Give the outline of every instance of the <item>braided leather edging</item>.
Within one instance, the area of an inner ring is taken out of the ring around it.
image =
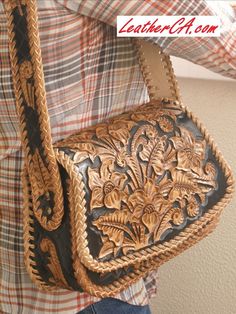
[[[88,276],[85,267],[82,263],[78,256],[78,251],[76,245],[76,241],[72,241],[72,251],[73,265],[75,272],[75,276],[79,285],[87,292],[98,297],[111,297],[123,290],[144,276],[149,272],[180,253],[200,240],[208,234],[213,231],[215,227],[218,220],[217,216],[219,216],[221,212],[218,212],[214,219],[207,224],[203,225],[198,229],[196,233],[191,234],[189,238],[182,242],[180,246],[172,246],[172,252],[165,252],[158,256],[154,256],[146,261],[138,262],[134,263],[134,272],[124,276],[113,282],[113,283],[106,286],[94,284]],[[71,204],[71,209],[76,199],[78,201],[78,191],[72,181],[69,186],[69,199],[73,204]],[[74,237],[77,232],[76,223],[78,216],[76,210],[71,210],[70,215],[71,222],[72,230],[71,228],[72,237]],[[112,270],[108,268],[106,272],[110,272]]]
[[[64,212],[63,195],[60,175],[56,160],[53,149],[52,143],[50,121],[47,107],[45,86],[44,81],[43,69],[40,45],[40,42],[38,28],[38,18],[36,2],[35,0],[29,0],[29,4],[27,7],[28,12],[29,38],[30,48],[35,70],[34,74],[34,78],[36,91],[39,119],[41,133],[42,143],[46,156],[49,162],[48,167],[51,177],[51,183],[54,188],[53,190],[54,192],[55,205],[54,209],[55,213],[53,216],[52,223],[50,230],[54,230],[60,225]]]
[[[24,167],[22,174],[23,198],[23,229],[24,251],[24,262],[28,273],[32,281],[37,284],[38,288],[43,290],[52,291],[58,287],[51,286],[44,282],[41,277],[37,269],[36,264],[34,251],[35,247],[34,243],[35,239],[33,235],[34,232],[33,221],[32,217],[34,216],[33,209],[31,189],[29,178],[26,167]]]
[[[144,262],[136,263],[133,273],[123,276],[111,284],[104,286],[100,286],[91,282],[90,278],[88,277],[86,269],[79,259],[74,247],[73,252],[73,263],[75,272],[74,273],[78,283],[83,289],[83,290],[92,295],[102,298],[115,296],[118,293],[137,281],[148,273],[179,254],[199,241],[213,231],[218,221],[219,212],[217,212],[213,221],[211,221],[197,230],[186,239],[179,245],[172,245],[172,252],[164,252],[157,256]],[[33,244],[28,246],[27,250],[25,252],[25,258],[27,269],[31,277],[31,279],[38,287],[40,289],[47,291],[51,291],[57,289],[57,287],[52,287],[43,282],[38,273],[34,268],[35,262],[35,256],[33,250]],[[24,219],[24,235],[25,233],[24,241],[28,244],[32,238],[29,233],[34,231],[33,226],[30,225],[30,219]],[[27,180],[27,174],[25,171],[24,176],[25,198],[30,197],[29,183]],[[30,203],[26,204],[27,200],[25,204],[25,209],[28,213],[29,218],[34,212],[30,209]],[[74,199],[74,195],[78,192],[70,190],[69,194],[71,194],[70,198]],[[71,215],[72,226],[75,226],[75,216]]]
[[[154,269],[155,269],[168,260],[190,247],[215,229],[216,220],[198,231],[198,233],[193,235],[178,248],[173,248],[172,253],[158,256],[148,260],[144,262],[138,263],[135,266],[134,272],[130,274],[120,278],[118,280],[107,286],[100,286],[92,283],[86,272],[85,267],[81,263],[78,258],[74,261],[75,273],[78,282],[82,287],[86,291],[91,294],[100,297],[111,297],[123,290],[144,276],[149,272]]]
[[[172,251],[165,250],[165,245],[164,247],[163,256],[161,255],[157,257],[154,258],[155,262],[148,261],[140,265],[140,269],[139,271],[143,270],[143,274],[142,272],[140,276],[141,277],[144,275],[145,271],[145,266],[143,266],[148,264],[147,271],[148,271],[152,270],[152,264],[154,268],[163,263],[174,256],[175,256],[187,248],[191,246],[205,236],[206,234],[203,228],[204,224],[203,224],[198,227],[200,228],[195,228],[196,234],[190,234],[190,237],[185,240],[191,242],[191,237],[193,236],[194,238],[192,243],[181,244],[177,243],[178,244],[172,243],[172,247],[171,249]],[[224,161],[223,163],[222,161],[221,166],[223,165],[223,169],[226,175],[228,172],[227,179],[227,183],[229,183],[229,186],[226,191],[226,194],[222,200],[217,204],[219,208],[223,209],[224,205],[226,205],[230,198],[232,193],[233,180],[232,177],[231,172],[226,163],[224,168]],[[212,212],[211,217],[212,215],[212,219],[216,219],[220,213],[222,211],[215,212],[216,210],[215,206],[208,212]],[[38,281],[39,279],[37,275],[37,271],[36,273],[33,268],[34,263],[30,263],[29,268],[29,269],[33,269],[32,274],[33,274],[34,280]],[[27,250],[33,254],[29,254],[33,260],[34,254],[30,251],[32,250],[32,246],[30,244]],[[28,231],[26,227],[25,232],[27,238],[27,234],[30,235],[30,231],[34,231],[29,226]],[[122,279],[120,279],[119,283],[123,283],[122,284],[119,290],[124,289],[124,284]],[[218,152],[217,148],[212,139],[212,145],[216,147],[215,148],[216,153]],[[86,280],[85,275],[81,277],[81,281]],[[180,237],[180,241],[181,240],[185,241],[179,236],[174,239],[178,241],[178,237]],[[210,228],[214,228],[215,224],[213,222]],[[132,279],[135,276],[131,275],[127,277]],[[43,284],[41,288],[44,288],[49,289],[45,286]],[[134,281],[140,278],[136,276],[134,280]],[[29,204],[25,206],[32,206],[31,202]],[[25,223],[30,225],[30,219],[29,221]],[[208,139],[209,141],[211,140],[210,135]],[[204,127],[201,128],[203,129],[199,128],[204,131]],[[115,286],[115,284],[111,286],[111,288]],[[127,283],[129,284],[132,282],[130,281]],[[18,63],[15,63],[16,67]],[[218,157],[222,159],[222,156]],[[210,218],[208,222],[211,222]],[[34,240],[29,238],[28,240]],[[95,285],[91,285],[92,288]],[[104,290],[104,287],[102,287],[102,290]],[[206,135],[206,139],[207,137],[209,135]],[[13,59],[13,63],[14,65],[14,60]],[[157,253],[160,254],[160,251]],[[167,67],[169,66],[167,63]],[[19,102],[20,104],[20,100],[19,98]],[[192,119],[194,119],[193,117],[192,115]],[[26,217],[28,216],[27,215],[24,216]],[[28,218],[30,218],[30,216],[29,215]],[[137,275],[137,271],[135,274]],[[219,155],[221,155],[220,152]],[[16,89],[17,91],[17,86]],[[197,119],[195,122],[196,123]],[[228,199],[227,197],[228,194]]]
[[[75,221],[76,226],[75,231],[72,235],[72,242],[77,242],[77,254],[84,265],[93,271],[104,273],[109,270],[111,271],[149,259],[160,254],[169,254],[173,247],[178,247],[178,245],[200,229],[206,224],[213,220],[215,216],[217,217],[218,215],[229,202],[231,200],[234,189],[234,180],[230,169],[207,130],[198,119],[183,105],[176,103],[197,126],[203,135],[205,140],[212,150],[221,167],[226,179],[227,187],[224,197],[219,201],[201,217],[197,221],[193,223],[178,235],[168,242],[163,244],[153,245],[153,247],[141,250],[113,260],[108,262],[99,262],[92,257],[89,251],[87,238],[86,225],[86,205],[84,187],[81,175],[76,170],[73,161],[61,151],[55,148],[55,154],[60,164],[65,168],[68,173],[73,185],[76,190],[74,194],[75,199],[70,199],[70,210],[75,211],[76,218]]]
[[[150,260],[141,263],[137,263],[133,273],[123,276],[113,283],[106,286],[100,286],[93,283],[91,281],[87,274],[86,269],[78,259],[77,252],[73,248],[73,261],[75,274],[78,284],[89,294],[102,298],[107,297],[111,297],[115,295],[137,281],[151,271],[155,269],[173,257],[176,256],[199,241],[214,230],[220,214],[219,212],[210,223],[203,226],[195,233],[190,235],[190,237],[178,246],[173,246],[172,251],[167,254],[162,254]],[[23,173],[23,177],[25,200],[27,200],[24,205],[24,238],[25,250],[24,257],[28,273],[29,273],[32,281],[36,284],[39,289],[46,291],[52,291],[58,289],[59,287],[54,287],[50,286],[42,280],[36,268],[34,268],[35,264],[34,243],[34,238],[29,234],[34,232],[34,227],[30,218],[33,214],[30,192],[30,185],[27,174],[26,168]],[[72,194],[69,198],[74,198],[75,191],[69,190],[69,195]],[[76,225],[73,221],[76,217],[71,216],[72,227]]]
[[[27,11],[27,20],[29,43],[32,60],[34,83],[38,116],[39,116],[40,134],[44,153],[44,157],[47,161],[47,165],[50,176],[46,178],[42,177],[46,183],[50,177],[50,184],[53,190],[55,205],[53,210],[53,214],[50,220],[44,219],[40,221],[44,228],[50,231],[56,229],[60,224],[64,214],[62,189],[59,171],[53,150],[52,145],[51,133],[48,113],[47,110],[45,90],[39,39],[38,29],[37,12],[35,0],[25,0],[18,4],[12,0],[6,0],[5,4],[8,26],[9,48],[11,63],[12,76],[16,101],[16,105],[19,119],[22,146],[25,154],[25,162],[27,166],[33,192],[33,203],[35,208],[38,208],[39,204],[38,198],[41,197],[36,175],[33,170],[37,169],[39,173],[43,176],[44,172],[40,168],[40,164],[34,160],[30,150],[28,135],[26,129],[26,124],[23,104],[24,100],[21,80],[19,75],[20,70],[18,62],[15,37],[13,11],[17,6],[20,11],[21,5],[25,4]],[[40,213],[34,213],[38,215]]]

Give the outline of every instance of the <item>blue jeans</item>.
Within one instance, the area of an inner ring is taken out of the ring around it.
[[[78,314],[130,314],[151,314],[150,309],[148,305],[144,306],[141,306],[131,305],[125,302],[112,298],[106,298],[102,300],[89,306],[83,310],[77,313]]]

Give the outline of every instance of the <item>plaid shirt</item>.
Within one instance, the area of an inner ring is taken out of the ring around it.
[[[38,0],[41,44],[48,105],[51,122],[53,141],[67,136],[81,128],[94,124],[109,116],[118,114],[138,104],[148,101],[148,97],[130,40],[116,37],[116,15],[219,15],[223,23],[223,32],[220,38],[149,38],[161,46],[166,53],[185,58],[202,65],[214,71],[236,79],[236,24],[235,13],[231,7],[224,2],[224,8],[216,2],[196,1],[112,0],[97,1],[93,0],[75,0],[69,1],[57,0]],[[19,137],[18,122],[12,85],[9,59],[6,18],[2,1],[0,4],[0,152],[0,313],[18,314],[39,313],[53,313],[66,314],[77,312],[99,299],[86,294],[61,289],[54,292],[43,292],[38,290],[30,280],[23,263],[22,208],[22,191],[20,178],[23,162],[23,156]],[[147,278],[136,283],[116,297],[132,304],[142,305],[147,304],[150,297],[156,293],[157,275],[154,271]]]

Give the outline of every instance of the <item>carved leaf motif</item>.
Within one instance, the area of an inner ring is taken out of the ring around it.
[[[88,176],[89,180],[88,181],[90,190],[92,190],[97,187],[102,187],[103,185],[103,181],[100,177],[99,171],[96,169],[95,169],[88,167]]]
[[[170,223],[171,219],[172,221],[172,216],[175,212],[176,209],[175,208],[171,208],[167,210],[165,215],[162,217],[160,225],[158,226],[157,227],[154,232],[154,239],[155,241],[159,241],[161,237],[161,236],[164,232],[172,227],[172,225]]]
[[[145,228],[142,224],[138,223],[132,223],[131,226],[133,231],[131,239],[126,237],[124,239],[122,248],[123,254],[127,254],[130,251],[134,250],[138,250],[142,248],[147,246],[148,244],[149,235],[145,233]]]
[[[187,129],[181,128],[180,129],[181,133],[181,137],[172,137],[171,141],[176,149],[178,150],[177,155],[177,159],[178,163],[177,165],[178,169],[186,171],[190,170],[196,173],[199,173],[202,169],[202,162],[204,158],[205,152],[205,148],[206,144],[204,140],[198,141],[200,140],[195,140],[192,134]]]
[[[155,229],[156,227],[159,223],[160,219],[160,215],[154,210],[149,212],[147,211],[146,210],[142,216],[142,220],[143,224],[147,227],[149,232],[152,233]]]
[[[172,187],[173,187],[173,183],[172,180],[168,179],[167,176],[164,176],[160,182],[159,182],[158,186],[159,190],[159,194],[163,196],[164,197],[168,196]]]
[[[148,142],[148,140],[142,136],[146,135],[149,139],[150,140],[158,137],[158,133],[156,129],[151,125],[143,125],[138,128],[133,137],[131,145],[131,152],[134,153],[136,152],[137,148],[139,145],[146,146]]]
[[[118,190],[117,188],[113,188],[113,190],[107,194],[105,195],[104,199],[104,203],[107,208],[112,208],[117,209],[119,210],[121,206],[121,202],[123,194],[123,192]]]
[[[164,166],[163,168],[164,160],[164,152],[165,150],[166,138],[164,137],[160,138],[155,139],[157,140],[150,140],[148,143],[139,154],[140,158],[144,161],[147,161],[151,166],[153,169],[156,175],[160,175],[163,174]]]
[[[110,179],[111,174],[114,169],[114,162],[115,161],[107,159],[109,160],[104,161],[101,166],[100,169],[100,174],[102,179],[105,180]]]
[[[132,183],[135,185],[133,186],[139,187],[143,185],[142,177],[142,173],[139,164],[136,159],[132,157],[134,156],[129,156],[131,157],[127,160],[127,164],[129,165],[130,170],[127,171],[127,172],[130,176],[132,179]]]
[[[177,116],[181,114],[182,114],[182,110],[177,106],[170,104],[162,102],[163,103],[157,103],[155,104],[151,103],[140,106],[137,109],[132,115],[131,117],[134,121],[147,120],[154,125],[155,125],[157,121],[160,117],[165,115],[170,117],[175,121],[177,120]]]
[[[130,157],[127,153],[126,148],[122,147],[120,143],[116,143],[116,148],[109,146],[105,143],[104,145],[107,145],[107,147],[99,147],[99,157],[102,162],[107,162],[107,160],[112,160],[112,161],[117,163],[117,165],[123,168],[124,167],[127,165],[127,161]]]
[[[109,137],[107,125],[105,122],[104,124],[100,124],[96,129],[96,134],[97,138],[101,139],[107,137]]]
[[[178,150],[184,149],[185,147],[183,139],[179,136],[174,136],[170,138],[170,140],[173,144],[175,149]]]
[[[168,105],[164,104],[162,109],[166,115],[170,116],[176,123],[176,121],[178,116],[182,114],[183,114],[182,109],[177,106]]]
[[[41,242],[40,243],[40,250],[41,248],[42,252],[50,254],[49,255],[49,262],[47,265],[53,277],[50,278],[50,281],[57,284],[58,285],[59,284],[63,287],[67,288],[68,289],[69,287],[65,278],[62,271],[60,264],[59,257],[58,259],[56,248],[52,241],[47,238],[43,238]]]
[[[130,134],[129,132],[134,125],[135,121],[118,119],[113,121],[113,123],[106,124],[106,123],[99,125],[96,129],[96,136],[100,139],[112,139],[122,143],[125,145],[126,144]]]
[[[201,191],[198,186],[193,180],[193,176],[190,175],[192,174],[187,174],[181,171],[175,170],[174,169],[171,173],[173,182],[173,187],[170,192],[169,196],[169,200],[173,202],[176,201],[183,200],[181,199],[187,198],[193,194],[197,193],[201,193]]]
[[[94,208],[98,208],[104,206],[104,197],[102,191],[99,187],[95,187],[92,191],[91,199],[90,204],[90,210],[92,210]]]
[[[101,249],[99,253],[99,258],[102,258],[108,255],[113,253],[115,248],[115,246],[114,242],[110,241],[108,237],[104,237],[102,238],[103,240],[103,244]]]
[[[127,160],[131,157],[129,156],[128,155],[125,150],[121,149],[120,149],[116,156],[116,161],[118,165],[119,166],[123,168],[124,167],[127,165]]]
[[[204,179],[207,179],[207,181],[215,182],[215,181],[217,174],[215,166],[211,162],[207,162],[204,168],[204,172],[206,173],[206,177],[202,178]],[[215,184],[212,185],[215,186]]]
[[[109,133],[112,137],[118,141],[120,141],[125,145],[130,135],[130,132],[129,132],[134,125],[135,123],[132,121],[118,121],[120,120],[116,121],[108,127],[109,131]]]
[[[199,213],[200,207],[206,203],[209,193],[215,189],[217,172],[213,162],[206,162],[206,142],[197,136],[192,131],[177,123],[179,116],[182,112],[178,105],[173,102],[164,100],[159,102],[146,104],[137,108],[135,111],[131,111],[83,131],[76,136],[72,136],[70,140],[65,140],[65,148],[70,148],[76,151],[75,159],[86,169],[87,196],[90,201],[90,211],[96,211],[92,217],[96,217],[92,224],[97,228],[101,237],[102,243],[99,253],[99,258],[104,258],[111,254],[115,257],[118,252],[125,254],[133,250],[137,250],[152,245],[153,241],[159,241],[167,229],[174,229],[184,223],[185,215],[195,218]],[[102,211],[96,209],[103,207]],[[87,158],[91,158],[88,163]]]
[[[194,173],[193,174],[194,182],[197,183],[200,188],[199,195],[203,200],[202,202],[204,203],[204,201],[206,194],[216,188],[216,177],[217,175],[216,170],[214,166],[211,162],[207,162],[205,166],[202,168],[201,169],[198,174]],[[200,195],[201,193],[202,195],[202,196]]]
[[[19,75],[22,89],[27,105],[33,108],[35,107],[34,88],[32,82],[28,81],[33,75],[33,69],[32,64],[30,61],[26,60],[20,66],[19,71]]]
[[[49,172],[42,159],[38,150],[39,149],[36,149],[34,154],[32,157],[32,163],[30,163],[30,167],[31,167],[30,173],[34,176],[35,180],[36,183],[37,181],[38,189],[40,190],[40,194],[44,194],[46,190],[47,191],[50,190],[51,186],[51,177]],[[34,165],[37,165],[35,168]]]
[[[155,144],[155,143],[153,140],[148,142],[149,145],[143,146],[143,148],[141,152],[139,154],[140,158],[144,161],[149,161],[149,159]]]
[[[104,182],[103,181],[100,177],[99,172],[95,169],[88,168],[88,179],[89,187],[92,193],[91,195],[90,206],[90,210],[94,209],[92,208],[100,207],[104,206],[104,199],[103,186]]]
[[[129,219],[128,218],[128,213],[123,211],[116,211],[113,213],[111,213],[105,216],[100,216],[97,220],[92,223],[97,226],[100,230],[107,227],[110,227],[124,231],[129,233],[129,229],[126,226],[127,223]]]
[[[179,151],[177,154],[178,168],[178,169],[182,170],[187,171],[191,170],[197,173],[201,168],[201,164],[202,162],[201,158],[192,151],[186,149],[186,150]]]
[[[125,232],[130,235],[131,235],[131,231],[130,230],[126,225],[128,221],[128,217],[127,212],[123,212],[119,211],[111,214],[109,214],[105,216],[101,216],[95,221],[92,223],[100,230],[101,230],[104,235],[108,236],[109,241],[112,241],[117,248],[121,247],[123,243],[124,238],[124,234]],[[102,247],[102,257],[103,256],[110,254],[110,250],[112,246],[105,241]],[[103,248],[104,244],[106,248]]]
[[[92,162],[94,162],[94,158],[96,157],[96,150],[93,144],[89,143],[77,143],[76,145],[72,145],[71,149],[76,150],[76,152],[73,158],[73,159],[75,163],[79,163],[83,161],[88,158],[91,159]]]

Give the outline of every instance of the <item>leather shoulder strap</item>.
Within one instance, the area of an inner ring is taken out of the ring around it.
[[[42,226],[47,230],[55,230],[60,224],[63,217],[63,196],[59,171],[56,159],[53,150],[49,117],[47,107],[41,56],[38,28],[36,0],[5,0],[5,6],[8,25],[9,47],[13,82],[17,112],[18,112],[21,135],[22,146],[25,154],[25,161],[30,180],[33,198],[33,207],[35,211],[35,215]]]
[[[63,196],[59,171],[53,149],[52,142],[49,116],[47,106],[39,37],[38,25],[37,0],[6,0],[5,4],[8,23],[9,45],[13,82],[17,109],[20,126],[22,144],[26,159],[26,165],[29,175],[32,190],[33,200],[33,207],[35,210],[35,215],[43,227],[47,230],[54,230],[59,226],[63,216]],[[165,97],[177,100],[179,99],[177,84],[175,80],[169,57],[163,54],[159,48],[147,42],[137,40],[137,44],[140,65],[149,93],[151,100]]]
[[[162,52],[161,48],[157,45],[147,41],[138,39],[134,41],[138,51],[139,61],[144,80],[148,89],[150,99],[152,100],[164,98],[167,98],[175,100],[180,100],[179,90],[177,81],[175,77],[171,62],[170,57]]]

